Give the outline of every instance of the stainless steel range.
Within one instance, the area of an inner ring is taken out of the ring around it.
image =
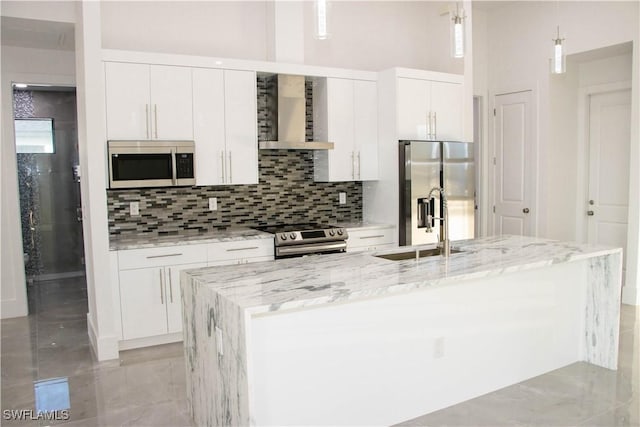
[[[345,228],[335,226],[312,223],[310,224],[283,224],[257,227],[253,227],[259,230],[274,234],[275,254],[276,259],[291,257],[296,257],[313,254],[346,252],[346,240],[349,236]]]

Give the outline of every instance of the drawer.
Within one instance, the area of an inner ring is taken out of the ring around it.
[[[120,270],[154,267],[158,267],[194,263],[207,263],[207,245],[201,244],[196,245],[191,245],[171,246],[151,248],[123,250],[118,251],[118,261]]]
[[[369,247],[374,247],[384,245],[389,245],[394,243],[394,227],[386,227],[384,228],[348,229],[347,251],[354,248]]]
[[[273,260],[274,252],[274,242],[272,238],[266,239],[245,240],[225,242],[215,243],[208,244],[207,256],[209,264],[220,261],[262,257],[269,257]]]

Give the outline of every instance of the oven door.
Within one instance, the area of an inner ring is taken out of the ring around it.
[[[275,258],[279,258],[298,257],[306,255],[326,253],[337,253],[346,251],[346,241],[342,240],[340,241],[326,242],[322,243],[306,244],[283,246],[275,248]]]

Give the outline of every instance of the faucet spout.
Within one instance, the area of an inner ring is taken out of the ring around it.
[[[443,226],[443,234],[440,238],[442,245],[442,257],[450,257],[450,249],[449,232],[448,228],[449,224],[448,217],[448,204],[444,189],[439,187],[435,187],[430,190],[427,199],[431,199],[434,197],[434,193],[439,193],[442,201],[443,211],[440,218],[433,218],[441,221]]]

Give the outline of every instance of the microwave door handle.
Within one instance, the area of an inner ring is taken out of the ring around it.
[[[176,153],[172,148],[171,152],[172,162],[172,181],[174,186],[177,185],[177,157]]]

